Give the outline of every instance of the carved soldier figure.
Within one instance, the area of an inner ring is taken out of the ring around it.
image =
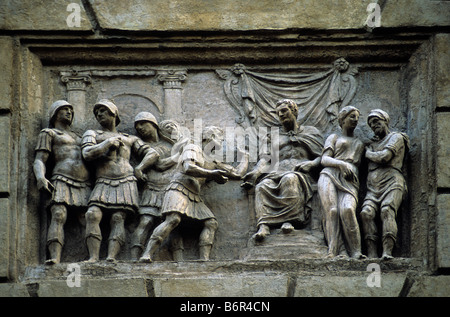
[[[368,124],[375,134],[376,140],[367,147],[365,156],[369,161],[368,167],[367,192],[363,205],[361,214],[364,238],[367,245],[367,251],[370,258],[377,258],[377,242],[379,238],[375,221],[376,216],[381,217],[382,227],[382,259],[392,259],[392,251],[396,241],[397,235],[397,227],[396,218],[397,212],[401,204],[407,193],[407,187],[405,179],[402,173],[405,155],[409,147],[409,139],[406,134],[398,132],[391,132],[389,129],[389,116],[384,110],[376,109],[370,112],[368,116]]]
[[[132,236],[132,246],[131,253],[133,259],[138,260],[141,252],[142,252],[150,229],[161,217],[161,212],[160,210],[164,196],[165,188],[169,183],[176,171],[175,167],[179,156],[179,150],[188,139],[181,139],[182,136],[179,130],[178,124],[172,120],[165,120],[159,125],[156,118],[150,112],[139,112],[135,118],[135,128],[142,140],[151,146],[151,151],[157,152],[158,158],[152,166],[148,166],[144,176],[145,182],[139,205],[139,212],[140,218],[139,223]],[[178,242],[177,247],[174,251],[174,256],[177,260],[181,259],[179,252],[182,247]],[[170,156],[173,151],[174,155]]]
[[[64,231],[63,227],[67,218],[67,213],[69,208],[75,210],[81,208],[87,208],[88,199],[90,192],[89,173],[81,154],[81,137],[70,130],[74,115],[73,106],[64,100],[58,100],[51,105],[49,112],[49,128],[44,129],[40,132],[36,149],[36,154],[33,168],[37,181],[37,185],[40,190],[50,193],[52,197],[50,205],[51,217],[51,221],[47,236],[47,243],[50,257],[45,264],[55,264],[60,262],[61,254],[64,243]],[[53,166],[50,180],[46,179],[47,165],[50,161]]]
[[[95,165],[96,171],[96,183],[89,199],[89,206],[86,216],[86,241],[90,257],[89,262],[99,261],[99,254],[102,237],[99,224],[105,211],[110,215],[111,232],[109,237],[107,261],[114,261],[121,247],[125,241],[125,231],[124,224],[127,214],[138,212],[138,200],[137,179],[134,174],[134,170],[129,161],[132,153],[140,157],[144,157],[141,162],[136,168],[136,176],[142,178],[141,171],[158,159],[158,154],[154,151],[149,151],[149,146],[137,137],[118,132],[116,127],[120,122],[118,108],[112,101],[104,99],[96,103],[94,107],[95,117],[102,127],[102,130],[87,130],[83,136],[82,145],[82,153],[84,158]]]
[[[200,195],[201,186],[207,181],[213,180],[220,184],[226,183],[229,178],[236,179],[240,179],[247,169],[248,165],[248,154],[244,154],[242,162],[235,168],[227,164],[215,161],[206,155],[198,145],[193,144],[189,144],[184,147],[183,152],[177,166],[177,172],[170,183],[164,196],[162,207],[162,215],[166,219],[153,232],[149,240],[146,248],[139,262],[151,262],[152,255],[173,230],[177,227],[184,217],[204,222],[203,223],[204,227],[200,235],[199,243],[200,251],[200,259],[205,260],[209,260],[210,253],[218,225],[216,218],[212,212],[204,203]],[[217,148],[221,147],[223,133],[218,127],[207,127],[203,132],[203,138],[202,143],[204,147],[212,145]]]
[[[279,153],[272,153],[270,160],[276,159],[279,161],[277,170],[266,173],[267,166],[275,164],[265,157],[260,159],[254,169],[243,177],[244,182],[242,186],[250,188],[256,184],[255,191],[255,208],[258,230],[254,237],[259,241],[264,239],[270,232],[270,227],[281,226],[283,233],[292,232],[294,225],[304,226],[309,219],[311,209],[310,205],[313,194],[312,184],[313,180],[309,173],[311,169],[319,165],[323,146],[323,139],[318,129],[310,126],[302,126],[297,122],[298,106],[293,100],[285,99],[278,102],[276,106],[277,115],[282,126],[280,130],[278,140],[271,140],[271,149],[279,148]]]
[[[318,190],[324,213],[324,229],[325,235],[328,245],[328,257],[347,256],[344,240],[347,244],[351,258],[363,258],[361,251],[361,240],[359,227],[356,215],[356,210],[358,199],[359,184],[358,169],[364,149],[364,143],[354,136],[354,130],[357,126],[360,113],[358,109],[352,106],[345,106],[339,113],[338,118],[339,124],[342,130],[342,134],[331,134],[327,139],[325,143],[321,162],[324,167],[319,178],[318,185]]]

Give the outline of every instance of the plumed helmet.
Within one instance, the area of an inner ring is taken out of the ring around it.
[[[137,114],[134,121],[135,123],[139,121],[147,121],[152,123],[158,128],[160,127],[156,118],[152,113],[148,112],[141,112]]]
[[[57,100],[50,106],[49,113],[49,119],[50,127],[53,127],[56,115],[60,108],[67,106],[71,107],[73,111],[73,106],[68,102],[65,100]],[[72,117],[72,122],[73,120],[73,115]]]
[[[110,100],[106,99],[101,99],[94,105],[94,109],[93,110],[95,115],[95,113],[97,108],[101,107],[99,106],[104,106],[108,108],[110,112],[114,114],[115,116],[115,124],[116,126],[119,125],[120,121],[118,109],[116,105]]]

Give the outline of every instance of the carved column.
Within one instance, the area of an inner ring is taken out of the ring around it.
[[[80,128],[84,128],[82,125],[85,121],[87,119],[86,114],[87,110],[86,99],[86,87],[91,83],[91,79],[90,72],[82,72],[73,71],[69,72],[61,72],[61,81],[66,84],[67,92],[67,101],[73,105],[75,114],[74,119],[73,126],[75,129]]]
[[[172,118],[176,119],[181,120],[182,116],[182,82],[184,82],[187,77],[187,70],[160,70],[157,74],[157,79],[163,83],[164,93],[164,101],[165,107],[164,114],[166,118]]]

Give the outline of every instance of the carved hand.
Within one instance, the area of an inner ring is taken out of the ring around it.
[[[54,190],[54,186],[48,180],[44,178],[45,179],[39,179],[37,182],[37,186],[40,191],[44,191],[50,194],[52,194]]]
[[[227,172],[222,170],[213,170],[211,174],[214,181],[218,183],[219,184],[225,184],[228,180],[229,179],[225,176]]]
[[[115,150],[113,149],[118,149],[119,147],[124,145],[124,144],[121,137],[119,136],[115,136],[117,137],[112,137],[108,139],[109,148]]]
[[[137,179],[143,182],[146,182],[148,180],[146,175],[142,170],[141,168],[137,167],[136,167],[134,171],[135,175]]]
[[[345,179],[353,179],[353,180],[357,179],[357,175],[354,172],[352,168],[352,165],[346,162],[342,162],[339,166],[342,173]]]
[[[257,176],[257,174],[256,170],[252,170],[244,175],[242,178],[243,182],[241,185],[243,187],[247,189],[251,189],[255,184]]]
[[[306,173],[308,173],[314,165],[312,161],[306,161],[298,164],[295,169],[296,171],[300,171]]]

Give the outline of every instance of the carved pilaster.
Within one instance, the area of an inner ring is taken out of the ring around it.
[[[61,81],[66,85],[67,91],[67,101],[73,105],[75,114],[74,118],[73,127],[76,130],[83,130],[84,128],[82,125],[86,120],[87,107],[86,102],[86,90],[87,86],[91,83],[91,76],[90,72],[79,72],[74,70],[72,71],[64,71],[60,73],[61,77]]]
[[[182,83],[186,80],[187,76],[187,71],[182,69],[183,70],[159,70],[157,73],[157,77],[160,82],[162,82],[164,90],[164,100],[165,108],[164,112],[167,119],[170,114],[170,118],[182,120]]]
[[[80,72],[74,71],[68,72],[62,72],[60,73],[62,82],[65,83],[68,91],[80,90],[85,91],[87,86],[87,85],[91,83],[91,79],[90,72]]]
[[[185,70],[162,70],[158,71],[157,76],[158,80],[162,82],[164,87],[164,89],[182,89],[182,88],[181,84],[186,80],[187,76],[187,71]]]

